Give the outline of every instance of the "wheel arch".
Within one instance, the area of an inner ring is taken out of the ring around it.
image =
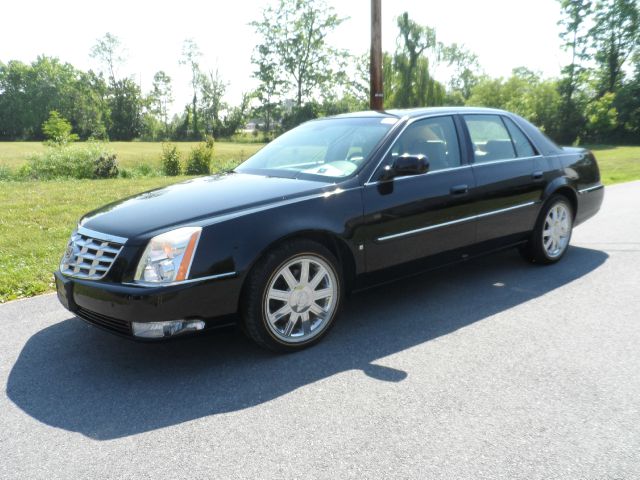
[[[578,209],[578,194],[565,178],[559,178],[555,181],[550,183],[547,187],[542,200],[546,202],[552,196],[557,194],[565,196],[570,201],[573,211],[573,217],[576,218]]]
[[[323,230],[302,230],[282,236],[268,244],[253,260],[247,269],[247,272],[243,281],[241,291],[239,298],[242,299],[249,278],[256,264],[270,252],[284,243],[287,242],[300,239],[313,241],[325,247],[337,258],[341,272],[342,279],[344,283],[344,291],[347,295],[352,289],[355,281],[356,273],[356,259],[354,253],[347,242],[334,233]]]

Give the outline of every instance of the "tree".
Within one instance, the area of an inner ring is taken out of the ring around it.
[[[170,134],[169,109],[173,101],[173,95],[171,82],[171,78],[163,71],[157,71],[154,76],[151,95],[150,93],[150,105],[152,113],[164,123],[164,135],[168,138]]]
[[[430,71],[430,59],[426,53],[435,53],[438,47],[435,30],[427,26],[422,26],[410,19],[406,11],[397,20],[399,31],[396,51],[391,65],[383,55],[383,71],[388,70],[394,72],[390,75],[384,73],[386,106],[404,108],[424,106],[442,105],[445,93],[444,86],[435,80]]]
[[[103,37],[98,39],[95,45],[91,48],[90,55],[93,58],[98,60],[102,65],[108,76],[110,83],[114,84],[118,78],[116,75],[118,66],[122,64],[125,60],[124,51],[120,39],[111,33],[107,32]]]
[[[227,109],[228,107],[224,100],[227,85],[222,78],[217,69],[215,72],[210,71],[208,76],[202,75],[200,79],[201,103],[202,122],[205,132],[216,137],[220,135],[221,119],[221,113]]]
[[[571,54],[571,63],[562,69],[562,77],[558,85],[558,90],[562,99],[559,114],[559,129],[557,135],[557,140],[563,143],[573,143],[583,128],[584,119],[582,114],[585,98],[577,98],[580,86],[586,82],[586,70],[581,63],[589,58],[587,52],[589,41],[587,24],[593,11],[591,0],[560,0],[562,18],[557,22],[561,29],[560,35],[565,50],[569,50]]]
[[[440,55],[443,60],[452,70],[448,84],[450,93],[459,92],[463,99],[466,100],[470,97],[472,88],[478,83],[480,76],[480,68],[477,55],[465,48],[464,46],[454,43],[450,45],[440,44]]]
[[[91,74],[77,70],[70,64],[61,62],[55,58],[40,56],[30,64],[14,61],[0,65],[0,138],[12,140],[19,139],[44,139],[42,126],[49,116],[50,112],[54,110],[69,121],[76,132],[83,138],[95,136],[104,131],[104,122],[108,114],[108,107],[102,96],[102,92],[105,87],[104,83]]]
[[[42,124],[42,129],[50,144],[59,145],[63,145],[78,140],[78,135],[72,133],[72,127],[68,120],[61,116],[56,110],[50,112],[49,118]]]
[[[623,66],[628,59],[638,50],[640,43],[640,9],[637,0],[599,0],[595,6],[594,24],[589,33],[593,40],[594,58],[599,67],[600,84],[598,95],[602,96],[607,92],[616,93],[620,87],[624,75]]]
[[[108,101],[110,109],[110,124],[108,129],[109,137],[113,140],[127,141],[139,137],[142,131],[142,97],[140,88],[132,79],[126,78],[121,80],[116,81],[114,85]]]
[[[257,66],[256,76],[264,86],[265,91],[271,92],[270,99],[276,91],[275,87],[282,85],[285,92],[294,91],[297,108],[301,108],[304,101],[308,99],[312,93],[325,87],[334,77],[333,68],[345,54],[329,46],[326,42],[326,36],[346,19],[336,16],[333,8],[328,6],[324,0],[279,0],[275,7],[269,5],[263,12],[262,20],[250,23],[262,38],[261,43],[257,46],[253,61]]]
[[[260,106],[256,111],[264,119],[265,131],[269,132],[272,127],[272,121],[276,113],[279,109],[279,103],[278,99],[282,89],[286,83],[283,79],[279,69],[278,59],[273,48],[268,45],[262,44],[256,47],[252,57],[252,62],[257,68],[252,75],[261,82],[254,93],[255,98],[260,102]]]
[[[614,93],[609,92],[588,104],[585,109],[586,125],[586,135],[588,140],[596,142],[606,142],[610,134],[614,131],[618,124],[618,115],[617,110],[614,105],[615,97]]]
[[[193,122],[193,126],[191,134],[192,138],[200,138],[200,128],[198,122],[198,99],[197,95],[202,76],[199,64],[199,61],[202,55],[197,43],[193,39],[189,38],[184,40],[182,51],[182,55],[179,64],[188,66],[191,71],[191,84],[193,92],[192,106],[191,111]]]

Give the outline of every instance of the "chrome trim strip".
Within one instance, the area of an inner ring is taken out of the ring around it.
[[[417,233],[421,233],[445,227],[470,221],[506,212],[531,206],[539,202],[532,201],[523,204],[478,214],[447,222],[432,225],[408,231],[398,233],[377,238],[376,241],[381,242],[412,235]]]
[[[95,231],[82,226],[78,226],[77,231],[78,233],[97,239],[110,242],[122,244],[126,243],[128,240],[128,238],[118,236],[104,233]]]
[[[603,184],[598,184],[600,185],[597,185],[582,189],[578,190],[578,194],[582,194],[597,190],[605,188]]]
[[[416,175],[411,175],[398,177],[394,177],[393,180],[394,183],[400,181],[413,178],[419,178],[427,175],[431,175],[469,168],[471,168],[473,164],[462,164],[464,165],[437,170],[432,171],[428,171],[424,173]],[[377,181],[369,183],[368,181],[364,186],[379,185],[377,184],[386,183],[385,181]]]
[[[536,156],[520,157],[506,159],[487,161],[489,162],[476,161],[475,156],[473,166],[480,167],[486,165],[491,165],[495,164],[508,163],[515,161],[520,161],[536,159],[544,157],[541,155],[534,155]]]
[[[503,213],[514,210],[531,206],[537,203],[539,203],[535,201],[532,201],[521,204],[493,211],[482,213],[475,216],[477,218],[482,218],[493,215]]]
[[[218,274],[175,282],[168,283],[164,283],[158,282],[159,283],[147,282],[123,282],[122,285],[139,287],[150,288],[164,287],[180,285],[199,282],[208,280],[221,279],[235,277],[237,274],[237,272],[228,272],[226,273]]]
[[[377,181],[372,183],[372,179],[375,175],[383,162],[399,138],[409,126],[418,121],[433,117],[443,117],[447,116],[453,118],[456,113],[431,112],[420,116],[414,117],[413,118],[406,115],[402,117],[399,121],[403,121],[408,120],[396,135],[395,137],[380,159],[367,180],[364,184],[367,185],[380,183]],[[461,151],[461,161],[463,160]],[[451,167],[455,169],[460,167]],[[469,164],[464,164],[465,166]]]

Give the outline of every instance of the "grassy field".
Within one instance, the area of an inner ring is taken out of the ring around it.
[[[56,268],[70,234],[81,215],[108,202],[143,191],[177,182],[179,178],[156,177],[152,178],[101,180],[73,180],[42,182],[0,182],[0,286],[0,303],[49,291],[54,288],[52,273]]]
[[[52,273],[56,268],[71,231],[81,215],[92,209],[109,202],[126,196],[179,181],[182,178],[151,177],[147,178],[104,180],[72,180],[41,182],[0,182],[0,284],[0,303],[49,291],[54,288]],[[640,147],[592,147],[599,162],[604,183],[609,184],[640,179]],[[111,146],[118,156],[123,167],[131,167],[141,163],[158,164],[162,144],[141,142],[123,143],[114,142]],[[0,166],[5,165],[14,168],[24,163],[29,153],[45,148],[41,144],[21,142],[0,142]],[[262,146],[257,144],[241,144],[217,142],[215,149],[215,161],[242,160]],[[179,142],[179,149],[185,154],[193,144]]]
[[[158,167],[160,163],[160,157],[162,150],[162,143],[156,142],[110,142],[109,147],[117,156],[119,164],[125,168],[130,168],[140,164],[147,164]],[[46,148],[41,142],[0,142],[0,166],[6,166],[13,169],[25,164],[30,154],[41,152]],[[247,158],[261,148],[263,144],[249,143],[216,142],[214,149],[214,162],[225,162],[229,160],[235,160],[239,162]],[[188,153],[198,142],[176,142],[175,144],[185,160]]]
[[[595,155],[600,167],[603,182],[607,185],[640,179],[640,147],[636,146],[592,146],[591,148]]]

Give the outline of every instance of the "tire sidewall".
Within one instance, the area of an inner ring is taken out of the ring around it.
[[[327,248],[320,244],[309,240],[292,240],[276,248],[264,256],[262,260],[257,263],[252,271],[248,280],[247,294],[243,300],[243,310],[242,315],[243,329],[248,336],[260,345],[269,349],[281,352],[294,352],[310,346],[324,338],[333,326],[341,308],[343,297],[343,280],[340,264],[336,258]],[[277,337],[269,325],[265,310],[265,303],[271,281],[279,272],[281,268],[293,259],[301,256],[309,256],[318,257],[332,269],[336,284],[336,304],[331,316],[322,327],[322,331],[307,340],[293,343],[288,343]]]
[[[536,250],[535,254],[537,257],[541,257],[542,263],[554,263],[562,259],[569,249],[573,231],[573,225],[575,213],[571,203],[564,195],[554,195],[549,199],[541,213],[538,224],[534,233],[535,237],[535,246]],[[551,257],[544,246],[543,233],[548,213],[553,207],[560,203],[563,204],[569,213],[571,223],[566,247],[564,249],[560,255]]]

